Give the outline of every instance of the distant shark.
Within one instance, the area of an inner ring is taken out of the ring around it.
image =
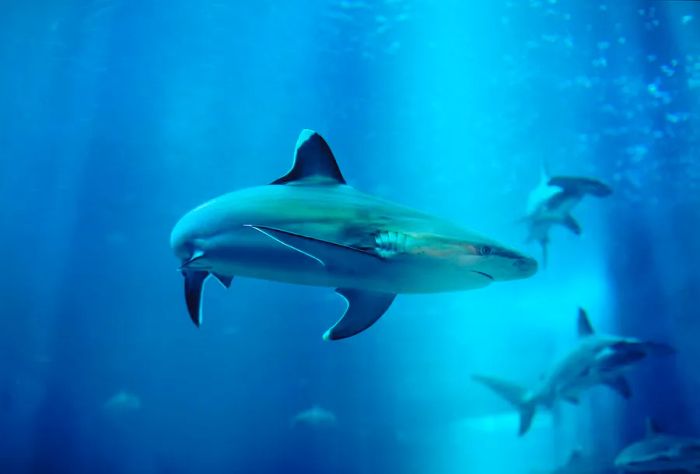
[[[550,178],[544,168],[541,173],[540,183],[531,193],[528,200],[527,216],[522,220],[528,225],[528,242],[535,241],[541,245],[542,251],[543,266],[547,265],[548,255],[549,231],[553,225],[561,225],[577,235],[581,234],[581,227],[571,214],[572,209],[587,195],[599,197],[606,197],[612,193],[612,189],[602,182],[592,178],[559,176]]]
[[[337,421],[336,415],[332,412],[317,405],[313,405],[310,409],[304,410],[298,413],[292,418],[291,423],[292,426],[301,425],[305,425],[317,427],[329,427],[335,425]]]
[[[652,420],[647,419],[646,438],[628,446],[620,452],[615,461],[615,466],[619,469],[626,472],[657,473],[676,473],[695,474],[700,473],[700,439],[675,436],[662,433]]]
[[[580,449],[575,449],[570,454],[565,464],[551,470],[543,470],[533,471],[532,474],[599,474],[604,471],[597,465],[593,463],[585,457]]]
[[[576,449],[571,452],[565,464],[562,465],[552,470],[547,470],[533,471],[532,474],[602,474],[609,471],[599,462],[584,455],[580,449]]]
[[[520,413],[520,422],[519,435],[524,435],[530,427],[537,407],[542,406],[550,409],[560,399],[577,405],[581,393],[597,385],[607,385],[625,398],[631,397],[631,388],[622,374],[634,364],[650,355],[664,355],[674,353],[673,349],[665,344],[644,341],[637,339],[595,334],[585,311],[579,308],[578,327],[579,343],[569,352],[547,373],[536,387],[531,390],[527,390],[511,383],[490,377],[475,375],[473,378],[494,391],[517,408]]]
[[[227,288],[235,275],[300,284],[334,288],[349,303],[345,313],[324,335],[324,339],[340,339],[352,336],[371,326],[389,308],[397,293],[425,293],[472,289],[486,286],[495,281],[526,278],[534,274],[538,268],[535,260],[441,219],[359,192],[347,184],[328,145],[318,133],[304,129],[297,142],[293,166],[287,174],[267,185],[250,188],[223,195],[190,211],[175,226],[171,235],[171,246],[181,262],[180,269],[185,279],[185,298],[190,318],[198,326],[202,323],[201,296],[204,281],[211,274]]]
[[[130,412],[138,410],[141,408],[141,399],[135,394],[124,390],[120,390],[103,403],[103,409],[111,412]]]

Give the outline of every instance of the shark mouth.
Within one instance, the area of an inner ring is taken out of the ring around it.
[[[484,272],[478,271],[473,270],[474,273],[481,275],[492,281],[496,280],[491,275]]]

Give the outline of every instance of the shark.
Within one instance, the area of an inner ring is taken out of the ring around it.
[[[124,390],[120,390],[104,402],[103,407],[106,410],[112,412],[130,412],[138,410],[141,408],[142,404],[140,397],[133,393]]]
[[[528,228],[527,242],[538,242],[542,249],[542,258],[543,266],[547,265],[548,255],[549,233],[551,228],[556,225],[562,226],[577,235],[581,234],[582,228],[572,215],[572,211],[582,200],[587,195],[602,198],[612,194],[612,189],[606,184],[594,178],[582,177],[560,176],[550,177],[543,167],[538,186],[529,194],[526,216],[523,220]]]
[[[302,411],[296,414],[291,420],[291,426],[293,427],[297,425],[306,425],[316,427],[330,427],[335,425],[337,421],[336,415],[331,411],[317,405],[314,405],[310,408]]]
[[[557,362],[553,365],[536,386],[529,390],[507,381],[487,376],[473,375],[472,378],[495,392],[518,409],[520,416],[519,436],[524,435],[529,430],[537,408],[541,406],[550,409],[560,400],[578,405],[582,393],[595,386],[604,385],[609,387],[626,399],[630,398],[632,394],[630,384],[623,374],[635,364],[651,355],[666,355],[674,353],[674,349],[668,344],[646,341],[635,338],[601,334],[595,332],[586,312],[582,307],[578,310],[578,343]]]
[[[603,467],[602,464],[591,458],[585,456],[580,448],[575,448],[569,455],[565,463],[551,470],[545,470],[533,471],[532,474],[602,474],[608,470]]]
[[[189,316],[198,328],[202,322],[202,292],[205,281],[212,276],[228,289],[235,275],[288,283],[334,288],[347,302],[345,313],[323,336],[325,340],[337,340],[352,336],[372,326],[389,308],[398,293],[431,293],[482,288],[493,282],[526,278],[536,273],[537,263],[534,259],[440,218],[358,191],[347,183],[327,142],[315,131],[303,129],[297,141],[292,168],[284,175],[268,184],[234,191],[200,205],[183,216],[172,229],[170,245],[181,262],[179,269],[184,277],[185,299]]]
[[[663,433],[663,432],[654,421],[648,418],[646,422],[646,437],[626,447],[618,455],[615,460],[615,467],[625,472],[695,474],[700,473],[700,439],[696,438],[676,436]]]

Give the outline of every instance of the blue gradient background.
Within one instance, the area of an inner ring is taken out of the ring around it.
[[[425,0],[245,2],[7,0],[0,16],[0,233],[4,275],[0,287],[0,472],[190,473],[528,473],[562,464],[576,445],[608,463],[624,445],[642,436],[644,416],[652,415],[674,434],[700,434],[699,316],[696,303],[700,285],[700,3],[687,1],[555,1],[434,2]],[[585,231],[579,238],[555,229],[548,268],[530,279],[463,293],[400,297],[374,328],[352,339],[328,344],[319,337],[341,312],[344,304],[332,291],[239,278],[230,289],[207,285],[204,326],[196,331],[186,314],[177,262],[167,244],[171,227],[183,213],[205,200],[234,189],[268,182],[288,171],[297,134],[303,127],[318,130],[329,142],[350,185],[440,215],[539,257],[538,247],[524,244],[525,228],[518,222],[544,162],[553,173],[597,176],[615,187],[608,200],[586,199],[575,212]],[[589,392],[578,407],[563,406],[539,416],[527,437],[516,438],[517,417],[503,401],[469,379],[472,372],[490,373],[530,386],[575,340],[575,314],[578,305],[586,307],[597,329],[669,342],[679,350],[674,358],[646,362],[629,374],[635,396],[627,403],[603,387]],[[333,427],[291,426],[292,417],[315,404],[334,412],[338,421]],[[110,411],[104,403],[122,389],[140,398],[139,409]]]

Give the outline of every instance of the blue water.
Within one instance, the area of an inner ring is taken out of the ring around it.
[[[602,460],[599,472],[611,472],[612,458],[626,445],[642,437],[644,417],[653,416],[672,433],[700,436],[700,344],[697,298],[700,282],[700,3],[688,1],[582,1],[546,0],[472,2],[419,0],[246,2],[6,0],[0,16],[0,210],[2,262],[0,353],[0,472],[15,473],[461,473],[528,473],[560,466],[576,447]],[[344,309],[342,300],[330,290],[238,278],[228,291],[210,281],[205,296],[205,323],[197,330],[186,315],[177,260],[168,245],[171,228],[188,209],[227,191],[271,182],[289,170],[296,138],[302,128],[315,128],[327,139],[348,182],[360,189],[452,220],[539,258],[539,246],[526,243],[522,218],[543,164],[554,174],[594,176],[615,188],[609,199],[586,199],[573,211],[584,230],[579,238],[560,227],[552,232],[548,267],[530,279],[496,284],[477,291],[399,297],[378,324],[347,341],[325,342],[320,337]],[[676,347],[676,356],[645,361],[627,374],[634,394],[628,402],[604,387],[586,392],[578,406],[563,404],[539,414],[530,434],[517,438],[517,415],[508,405],[469,377],[483,372],[532,386],[556,358],[576,343],[575,319],[578,306],[586,307],[598,331],[663,341]],[[296,416],[317,405],[335,417],[324,423],[294,421]]]

